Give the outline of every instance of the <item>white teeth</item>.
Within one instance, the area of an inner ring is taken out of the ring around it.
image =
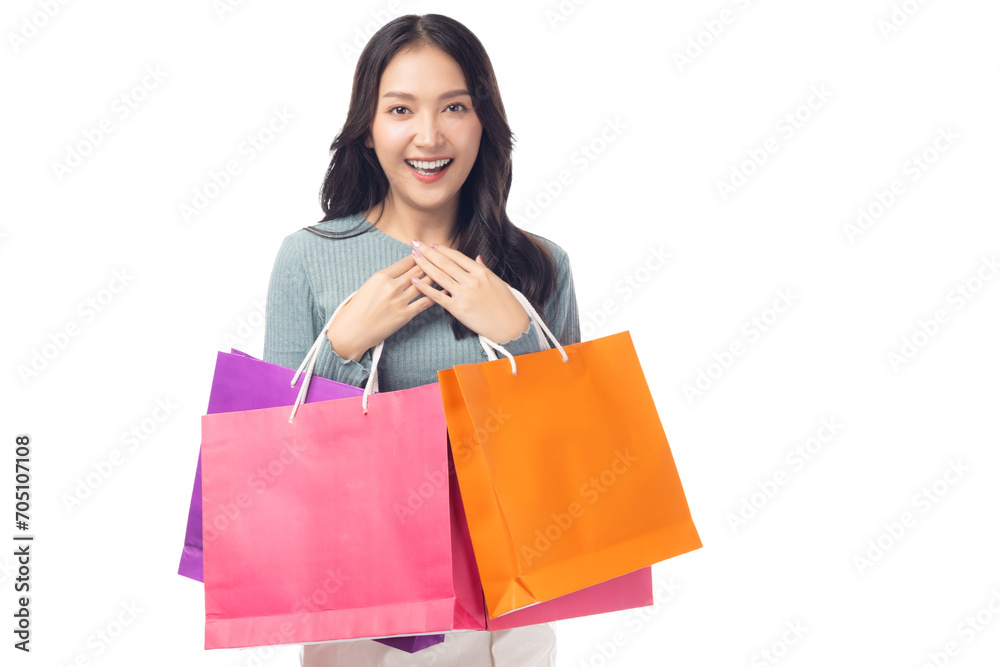
[[[445,165],[451,162],[451,159],[444,159],[430,162],[426,161],[422,161],[406,160],[407,163],[416,168],[423,169],[434,169]]]

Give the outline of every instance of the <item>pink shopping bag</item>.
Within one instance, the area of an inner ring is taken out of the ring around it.
[[[461,499],[457,478],[453,468],[450,475],[451,535],[454,556],[456,585],[461,599],[478,599],[479,603],[476,608],[476,620],[482,623],[485,630],[499,630],[647,606],[653,603],[651,567],[647,567],[551,600],[513,611],[494,619],[489,618],[487,614],[467,520]]]
[[[302,404],[324,335],[320,334],[292,382],[306,369],[298,398],[292,408],[276,407],[205,415],[202,419],[202,507],[230,507],[229,519],[204,540],[205,648],[238,647],[425,634],[483,627],[476,615],[482,597],[464,601],[456,594],[448,501],[447,432],[438,384],[377,394],[377,366],[382,344],[373,350],[371,375],[364,395]],[[414,493],[423,498],[419,510],[400,520],[401,511]]]
[[[289,385],[294,372],[292,369],[264,362],[234,348],[230,353],[218,352],[207,412],[208,414],[293,405],[298,391]],[[179,574],[199,581],[203,581],[203,524],[201,465],[199,456],[190,504],[185,539],[178,570]],[[311,385],[308,400],[329,400],[362,394],[361,388],[319,377]],[[226,507],[205,514],[212,514],[214,522],[227,523]],[[210,522],[207,531],[210,535],[214,529]]]

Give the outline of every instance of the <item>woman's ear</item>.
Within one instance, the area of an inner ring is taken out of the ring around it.
[[[374,148],[373,143],[371,131],[369,129],[369,131],[366,136],[364,142],[365,147],[370,148]]]

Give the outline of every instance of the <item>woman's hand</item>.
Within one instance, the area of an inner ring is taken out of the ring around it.
[[[420,298],[421,292],[418,285],[435,292],[430,286],[430,279],[411,255],[373,274],[341,309],[326,333],[333,349],[341,358],[359,361],[363,354],[396,331],[418,314],[436,304],[431,299]]]
[[[473,331],[496,343],[502,343],[515,338],[528,329],[530,319],[524,309],[510,291],[506,283],[485,266],[479,257],[474,261],[459,251],[441,246],[433,247],[414,241],[413,255],[419,268],[445,291],[440,291],[419,280],[412,284],[428,299],[440,305]]]

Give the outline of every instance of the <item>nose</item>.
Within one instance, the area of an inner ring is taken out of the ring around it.
[[[436,112],[420,113],[415,141],[418,146],[428,149],[439,146],[441,142],[441,137],[439,120],[439,116]]]

